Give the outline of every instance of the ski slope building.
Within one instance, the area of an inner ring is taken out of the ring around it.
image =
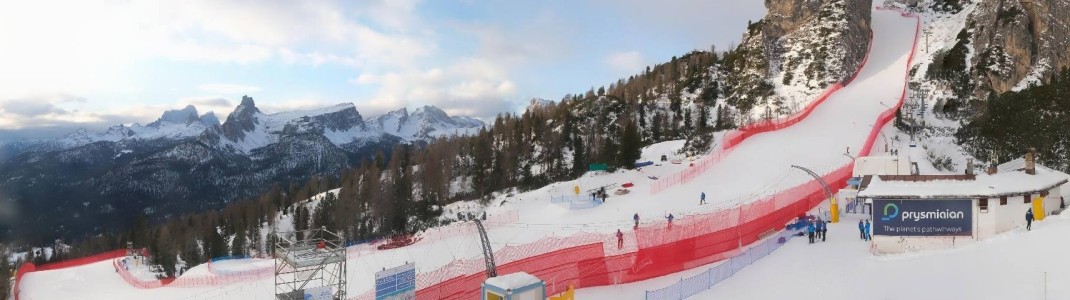
[[[1025,157],[997,166],[990,166],[985,174],[973,174],[971,165],[964,175],[869,175],[862,178],[857,196],[873,204],[870,219],[872,223],[872,249],[875,253],[884,254],[949,248],[982,240],[1026,225],[1026,212],[1032,210],[1036,221],[1042,221],[1046,215],[1059,212],[1066,205],[1062,195],[1062,186],[1070,180],[1070,175],[1036,164],[1032,149]]]

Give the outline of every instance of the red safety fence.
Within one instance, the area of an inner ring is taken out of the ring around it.
[[[211,275],[187,276],[182,276],[175,278],[153,279],[146,279],[138,277],[128,271],[122,262],[122,259],[113,259],[113,265],[120,277],[130,285],[140,289],[150,289],[159,288],[164,286],[175,287],[208,287],[240,282],[249,281],[268,277],[274,274],[273,267],[267,267],[248,270],[238,270],[222,272],[213,272],[210,270]],[[210,262],[207,267],[211,268]]]
[[[660,192],[673,186],[689,182],[700,175],[704,173],[710,168],[719,162],[732,151],[729,149],[717,149],[709,153],[695,164],[690,166],[686,169],[682,170],[671,175],[657,180],[651,184],[650,193],[652,195]]]
[[[805,213],[826,199],[823,189],[818,181],[811,181],[734,209],[680,217],[671,228],[664,222],[645,223],[626,240],[634,240],[635,246],[617,250],[615,233],[583,233],[566,238],[550,237],[520,246],[509,246],[495,252],[499,274],[524,271],[546,281],[548,294],[561,293],[570,283],[580,288],[634,282],[670,274],[733,257],[764,236],[775,232],[797,216]],[[478,299],[481,285],[485,278],[485,265],[481,257],[454,261],[443,267],[417,276],[417,297],[423,299]],[[844,187],[853,165],[845,165],[825,175],[823,179],[837,188]],[[374,292],[370,291],[349,299],[374,299]]]

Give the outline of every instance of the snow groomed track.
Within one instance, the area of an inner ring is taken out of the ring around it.
[[[519,210],[517,222],[500,226],[490,232],[499,262],[499,274],[523,270],[545,279],[551,293],[561,292],[567,283],[585,287],[632,282],[678,272],[730,257],[794,216],[825,200],[818,185],[801,172],[791,172],[790,165],[797,164],[825,174],[826,181],[842,183],[849,174],[851,160],[842,153],[846,151],[868,153],[879,129],[890,120],[905,90],[906,71],[917,33],[917,20],[900,17],[896,12],[875,11],[873,15],[873,44],[866,64],[851,83],[827,98],[806,117],[785,128],[751,136],[722,156],[719,162],[691,181],[650,197],[648,184],[637,184],[631,194],[611,197],[608,202],[592,209],[571,211],[549,204],[549,196],[567,193],[577,183],[585,189],[624,182],[649,183],[648,176],[663,176],[688,168],[668,165],[606,175],[588,175],[576,181],[555,184],[536,191],[500,198],[504,203],[488,210],[491,216]],[[416,261],[420,298],[474,298],[483,279],[477,241],[470,236],[460,234],[445,238],[428,238],[411,246],[387,251],[350,250],[349,290],[351,298],[370,299],[374,271]],[[67,297],[109,299],[183,299],[257,299],[270,296],[270,278],[222,285],[213,289],[166,287],[155,289],[136,289],[118,278],[109,262],[105,267],[76,267],[67,272],[36,272],[26,274],[21,293],[24,299],[49,299]],[[661,215],[671,211],[677,218],[674,230],[667,229]],[[625,246],[618,250],[613,232],[620,228],[626,232]],[[638,212],[644,217],[638,230],[631,230],[631,214]],[[122,285],[92,285],[96,279],[113,278]],[[699,192],[707,193],[710,205],[697,206]],[[676,259],[664,260],[665,253],[673,253]]]

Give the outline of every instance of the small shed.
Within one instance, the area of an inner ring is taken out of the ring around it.
[[[541,300],[546,299],[545,283],[533,275],[523,272],[519,272],[486,279],[482,286],[482,300]]]

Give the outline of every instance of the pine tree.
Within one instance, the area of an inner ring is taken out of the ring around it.
[[[581,137],[578,136],[573,138],[573,147],[574,152],[573,159],[573,168],[572,172],[573,176],[578,176],[582,174],[587,171],[586,159],[584,150],[584,143]]]
[[[0,249],[0,255],[3,255],[3,259],[0,259],[0,279],[0,299],[7,299],[7,295],[11,295],[11,281],[6,279],[13,277],[14,269],[7,258],[10,257],[8,251],[5,249]]]
[[[624,127],[621,138],[621,151],[620,151],[618,164],[622,167],[627,168],[631,168],[638,159],[639,161],[641,154],[642,140],[636,123],[632,120],[627,120]]]

